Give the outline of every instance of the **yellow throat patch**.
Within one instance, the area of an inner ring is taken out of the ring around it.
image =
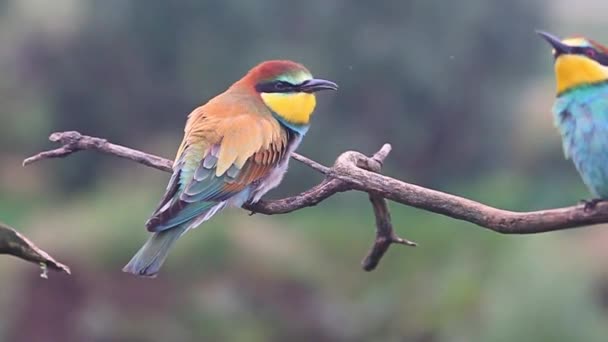
[[[260,94],[265,104],[278,115],[290,123],[298,125],[304,125],[310,123],[310,118],[316,106],[316,99],[314,94],[301,92],[299,93],[262,93]]]
[[[557,93],[559,94],[574,87],[585,84],[592,84],[608,80],[608,68],[585,56],[566,54],[558,57],[555,63],[555,70],[557,86]]]

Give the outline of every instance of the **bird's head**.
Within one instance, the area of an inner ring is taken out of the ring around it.
[[[315,92],[326,90],[337,90],[338,86],[333,82],[326,80],[313,78],[309,70],[301,64],[286,60],[274,60],[263,62],[250,70],[242,81],[254,90],[259,95],[266,106],[289,125],[308,125],[316,104]]]
[[[555,70],[558,95],[570,90],[583,86],[588,86],[608,81],[608,48],[605,47],[592,40],[581,37],[567,38],[562,40],[546,32],[537,31],[537,33],[547,41],[553,47],[553,55],[555,59]]]

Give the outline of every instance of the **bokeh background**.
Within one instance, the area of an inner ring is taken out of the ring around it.
[[[90,152],[22,167],[22,159],[52,145],[46,139],[52,131],[74,130],[172,158],[189,111],[224,89],[252,66],[265,59],[290,58],[306,64],[317,75],[340,83],[337,94],[321,94],[314,125],[299,152],[328,165],[347,148],[371,154],[387,141],[395,147],[385,166],[385,174],[413,183],[439,189],[512,210],[530,210],[569,205],[589,196],[570,163],[564,159],[550,112],[554,91],[551,58],[547,45],[533,33],[538,27],[560,35],[583,34],[608,43],[605,0],[563,0],[361,1],[327,0],[290,1],[0,0],[0,220],[16,227],[74,270],[72,277],[54,274],[42,281],[35,266],[9,257],[0,257],[0,341],[65,341],[606,341],[608,334],[608,230],[604,227],[529,236],[500,236],[469,224],[394,204],[390,206],[399,233],[421,244],[417,249],[393,247],[375,272],[362,272],[359,263],[372,241],[374,218],[364,193],[340,194],[316,207],[281,216],[247,216],[243,210],[230,210],[181,239],[157,280],[140,280],[119,271],[147,237],[143,224],[164,190],[169,175],[131,162]],[[320,175],[294,162],[282,186],[268,197],[281,197],[303,190],[321,180]]]

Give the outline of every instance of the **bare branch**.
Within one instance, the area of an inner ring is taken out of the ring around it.
[[[495,208],[461,197],[411,184],[379,174],[383,161],[390,152],[390,145],[386,144],[371,158],[358,152],[348,151],[340,155],[333,166],[329,168],[300,155],[294,154],[293,158],[326,175],[325,179],[318,185],[298,195],[282,199],[262,201],[254,204],[248,204],[243,207],[253,212],[270,215],[286,213],[316,205],[336,193],[354,190],[368,193],[376,216],[376,239],[370,252],[363,262],[364,269],[369,270],[373,269],[391,244],[415,245],[415,243],[398,237],[393,229],[385,198],[406,205],[473,223],[481,227],[503,234],[529,234],[574,228],[595,224],[608,223],[608,203],[602,201],[590,210],[585,210],[583,205],[529,212],[515,212]],[[108,142],[104,139],[87,136],[72,131],[53,133],[50,140],[62,144],[59,148],[38,154],[25,160],[24,165],[37,161],[50,158],[64,157],[80,150],[94,150],[131,160],[164,171],[171,172],[172,161]]]
[[[243,208],[253,212],[267,215],[284,214],[288,213],[307,207],[315,206],[319,203],[331,196],[339,192],[344,192],[350,190],[350,187],[343,181],[335,179],[327,179],[327,178],[317,185],[297,195],[277,200],[262,200],[253,204],[249,203],[244,205]]]
[[[46,278],[46,268],[47,266],[52,269],[70,274],[70,269],[66,266],[58,262],[47,253],[39,248],[24,236],[12,228],[0,222],[0,254],[9,254],[28,261],[41,265],[42,269],[41,277]]]
[[[371,271],[375,269],[381,259],[393,243],[401,244],[411,246],[416,246],[416,243],[400,237],[396,234],[393,228],[390,214],[386,200],[376,193],[369,193],[369,199],[373,208],[376,219],[376,237],[373,245],[368,254],[362,262],[363,269],[367,271]],[[373,172],[379,173],[385,159],[391,151],[391,146],[386,144],[370,159],[363,159],[364,163],[359,166]]]
[[[23,161],[23,166],[45,159],[52,158],[62,158],[79,151],[84,150],[94,150],[137,162],[141,164],[167,172],[172,172],[172,161],[156,156],[122,146],[110,143],[105,139],[81,135],[78,131],[69,131],[65,132],[57,132],[50,135],[49,140],[63,145],[56,149],[42,152]]]
[[[292,158],[300,162],[321,173],[325,175],[326,175],[330,172],[330,168],[329,168],[314,161],[304,156],[300,155],[296,153],[292,153]]]
[[[382,258],[392,244],[400,244],[415,247],[416,243],[400,237],[394,232],[388,207],[385,199],[377,195],[370,194],[369,197],[371,203],[376,217],[376,237],[370,250],[362,262],[363,269],[367,271],[371,271],[375,269]]]

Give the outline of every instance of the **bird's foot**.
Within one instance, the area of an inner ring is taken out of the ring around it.
[[[256,212],[254,211],[250,211],[248,214],[248,216],[252,216],[256,214]]]
[[[598,198],[592,198],[594,199],[586,200],[581,200],[581,202],[584,206],[584,211],[590,211],[594,210],[599,203],[604,201],[608,201],[606,199]]]

